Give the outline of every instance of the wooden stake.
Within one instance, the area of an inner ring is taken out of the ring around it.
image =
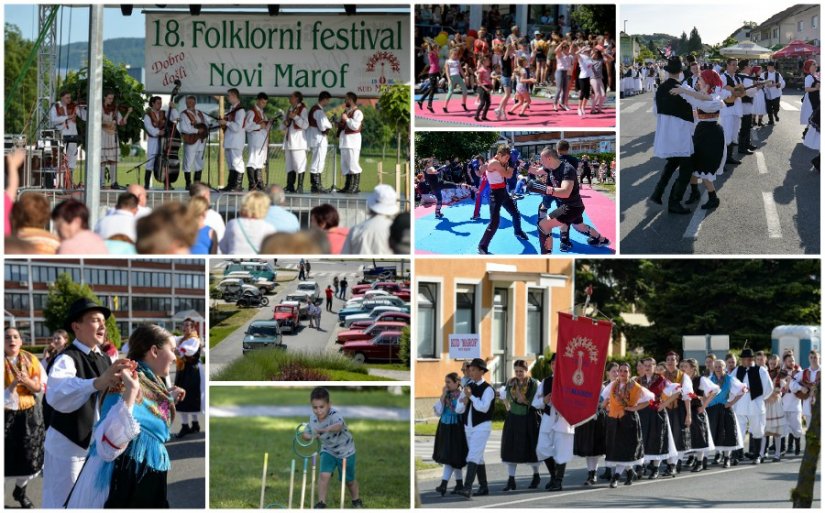
[[[261,487],[260,502],[260,509],[264,508],[265,489],[266,477],[268,462],[268,453],[265,453],[264,458]]]
[[[343,458],[342,466],[341,479],[341,487],[340,508],[342,509],[344,508],[345,496],[346,472],[346,467],[347,459]]]
[[[304,458],[303,470],[302,485],[300,504],[299,509],[304,509],[304,506],[306,494],[307,476],[308,462],[308,458]]]
[[[315,496],[316,474],[316,462],[317,454],[313,454],[312,459],[311,481],[310,500],[310,507],[313,508],[315,503]]]
[[[288,500],[288,508],[292,510],[293,500],[294,485],[295,469],[296,465],[295,463],[295,459],[293,459],[291,465],[290,484]]]

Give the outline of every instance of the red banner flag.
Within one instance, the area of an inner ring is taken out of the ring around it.
[[[553,382],[552,401],[554,406],[572,427],[582,424],[595,416],[598,406],[612,326],[612,322],[591,319],[583,316],[575,317],[571,314],[559,312],[559,330]]]

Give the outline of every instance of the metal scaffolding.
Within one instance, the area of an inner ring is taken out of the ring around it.
[[[37,109],[36,116],[37,138],[39,130],[49,127],[49,112],[52,103],[55,99],[57,75],[57,23],[52,23],[48,28],[38,52],[37,73]],[[47,27],[47,20],[61,7],[57,5],[39,5],[38,10],[39,25],[42,29]]]

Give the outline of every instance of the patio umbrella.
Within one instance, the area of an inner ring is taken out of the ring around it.
[[[801,56],[816,55],[820,53],[820,48],[800,40],[795,40],[790,42],[787,46],[774,53],[773,58],[777,59],[784,58],[791,58]]]
[[[771,55],[771,50],[760,46],[750,41],[743,41],[738,44],[720,49],[721,54],[726,57],[744,59],[768,59]]]

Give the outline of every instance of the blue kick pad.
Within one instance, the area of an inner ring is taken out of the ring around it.
[[[442,207],[443,218],[437,219],[433,213],[415,219],[415,249],[438,254],[478,254],[478,245],[490,220],[489,205],[486,201],[482,203],[480,211],[481,220],[475,221],[471,220],[475,204],[474,200],[468,199],[452,205]],[[493,254],[540,254],[537,226],[538,208],[541,201],[541,195],[531,194],[515,202],[521,214],[521,224],[529,239],[523,242],[515,237],[510,214],[502,207],[499,227],[490,244],[489,251]],[[609,246],[597,247],[587,244],[587,237],[571,227],[570,236],[573,247],[571,251],[564,253],[560,251],[560,238],[559,229],[555,228],[552,233],[553,243],[553,254],[582,254],[599,255],[614,254]],[[597,229],[585,211],[584,222]]]

